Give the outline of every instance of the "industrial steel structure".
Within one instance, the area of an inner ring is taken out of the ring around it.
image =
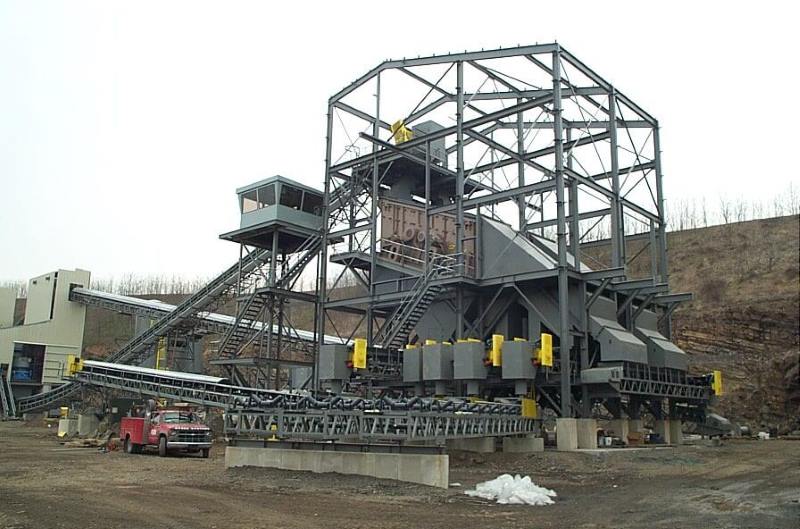
[[[329,99],[323,241],[319,286],[321,298],[318,336],[335,327],[336,312],[359,313],[363,324],[357,329],[335,329],[344,337],[363,332],[375,358],[391,358],[390,351],[432,339],[453,350],[439,354],[439,343],[404,352],[406,377],[396,378],[399,370],[380,369],[390,377],[371,377],[370,384],[396,390],[427,392],[424,382],[437,383],[435,392],[465,395],[460,379],[484,379],[481,396],[534,393],[540,405],[554,409],[561,417],[590,416],[594,405],[602,402],[612,414],[638,417],[642,409],[674,416],[701,410],[710,395],[709,379],[688,377],[686,355],[670,342],[670,315],[677,303],[692,298],[689,294],[669,294],[658,121],[559,44],[540,45],[383,62]],[[523,358],[530,358],[541,332],[553,334],[557,358],[551,369],[520,364],[515,374],[506,364],[456,377],[448,367],[425,378],[427,363],[458,363],[470,346],[457,343],[469,339],[487,344],[494,334],[525,340]],[[589,263],[581,245],[606,230],[609,234],[609,258]],[[344,276],[354,277],[364,294],[343,299],[332,296]],[[649,248],[650,270],[635,279],[629,277],[628,265]],[[321,380],[356,382],[360,376],[321,368]],[[629,239],[646,239],[647,245],[635,255],[629,253]],[[423,363],[422,376],[409,375],[408,359]],[[339,353],[319,342],[324,364]]]
[[[258,436],[277,431],[283,438],[409,441],[532,432],[537,408],[547,408],[560,418],[589,417],[600,407],[616,418],[638,419],[644,411],[658,418],[699,419],[713,393],[713,377],[689,376],[686,354],[670,342],[672,310],[692,295],[669,293],[665,214],[657,120],[557,43],[385,62],[331,97],[328,104],[326,158],[323,192],[278,175],[237,190],[241,227],[220,237],[240,244],[240,261],[176,307],[114,298],[78,286],[69,299],[160,319],[109,358],[111,362],[141,364],[164,337],[201,332],[220,334],[211,363],[225,371],[227,389],[198,396],[174,381],[115,374],[96,366],[56,390],[16,402],[21,411],[44,408],[70,396],[81,383],[183,398],[228,409],[228,431]],[[265,398],[259,393],[284,387],[290,368],[314,371],[307,402],[324,403],[297,409],[295,397]],[[457,407],[474,400],[523,402],[523,408],[417,409],[418,404]],[[225,317],[211,312],[235,298],[235,316]],[[297,314],[312,312],[314,329],[301,330]],[[314,290],[298,288],[303,272],[316,278]],[[608,253],[597,251],[597,239],[606,239]],[[632,274],[632,261],[648,265]]]

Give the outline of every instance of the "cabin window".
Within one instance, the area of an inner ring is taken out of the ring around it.
[[[256,190],[252,190],[245,193],[241,195],[241,209],[242,213],[247,213],[258,209],[258,199]]]
[[[275,205],[276,200],[275,195],[275,184],[269,184],[258,189],[258,194],[259,208]]]
[[[280,204],[298,210],[301,208],[302,192],[300,189],[282,183],[280,197]]]
[[[317,216],[321,216],[322,202],[322,196],[315,193],[305,192],[303,202],[302,211],[313,214]]]

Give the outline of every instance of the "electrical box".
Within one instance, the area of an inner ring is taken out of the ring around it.
[[[502,379],[533,379],[535,375],[535,367],[533,363],[533,344],[529,341],[508,341],[502,344]]]
[[[486,353],[482,342],[458,342],[452,346],[453,352],[453,378],[457,380],[482,380],[486,378],[487,374],[487,368],[485,362]]]
[[[346,380],[350,378],[351,372],[347,365],[350,358],[350,349],[348,345],[342,344],[326,344],[320,347],[319,356],[319,376],[320,380]]]
[[[415,383],[422,381],[422,349],[418,347],[403,349],[403,381]]]
[[[367,343],[366,339],[360,338],[354,339],[354,347],[352,359],[352,364],[354,368],[359,369],[367,369]]]
[[[426,345],[422,347],[423,380],[428,381],[448,381],[453,379],[453,346],[448,343],[442,343],[444,344]]]

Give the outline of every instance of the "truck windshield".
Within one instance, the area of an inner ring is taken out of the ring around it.
[[[162,418],[163,422],[170,424],[181,423],[194,423],[199,422],[195,414],[190,412],[166,412],[162,414]]]

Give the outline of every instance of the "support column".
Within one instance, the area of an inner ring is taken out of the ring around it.
[[[315,325],[317,345],[314,352],[313,377],[313,391],[319,390],[319,349],[324,345],[325,325],[325,302],[327,295],[327,259],[329,224],[331,182],[330,171],[331,163],[333,108],[329,103],[327,118],[326,140],[325,179],[323,199],[323,212],[322,216],[324,224],[318,267],[319,272],[317,286],[319,296],[316,303],[316,325]]]
[[[463,203],[465,182],[464,169],[464,143],[463,120],[463,111],[465,104],[464,98],[463,61],[458,61],[456,65],[457,71],[456,143],[457,149],[456,207],[457,211],[456,220],[456,253],[458,257],[459,270],[458,274],[462,276],[466,274],[466,261],[464,253],[464,212]],[[457,289],[456,339],[463,339],[464,319],[463,292],[461,288]]]
[[[623,267],[625,263],[624,246],[624,228],[623,217],[619,199],[620,195],[619,170],[617,135],[616,109],[617,105],[615,89],[612,88],[608,97],[611,170],[612,196],[610,200],[611,238],[611,267]]]
[[[558,273],[559,329],[560,392],[561,396],[561,402],[560,411],[563,418],[572,417],[571,401],[570,358],[571,339],[569,321],[569,306],[566,230],[565,202],[564,162],[563,155],[561,81],[560,48],[552,53],[553,71],[553,104],[555,163],[557,219]]]

